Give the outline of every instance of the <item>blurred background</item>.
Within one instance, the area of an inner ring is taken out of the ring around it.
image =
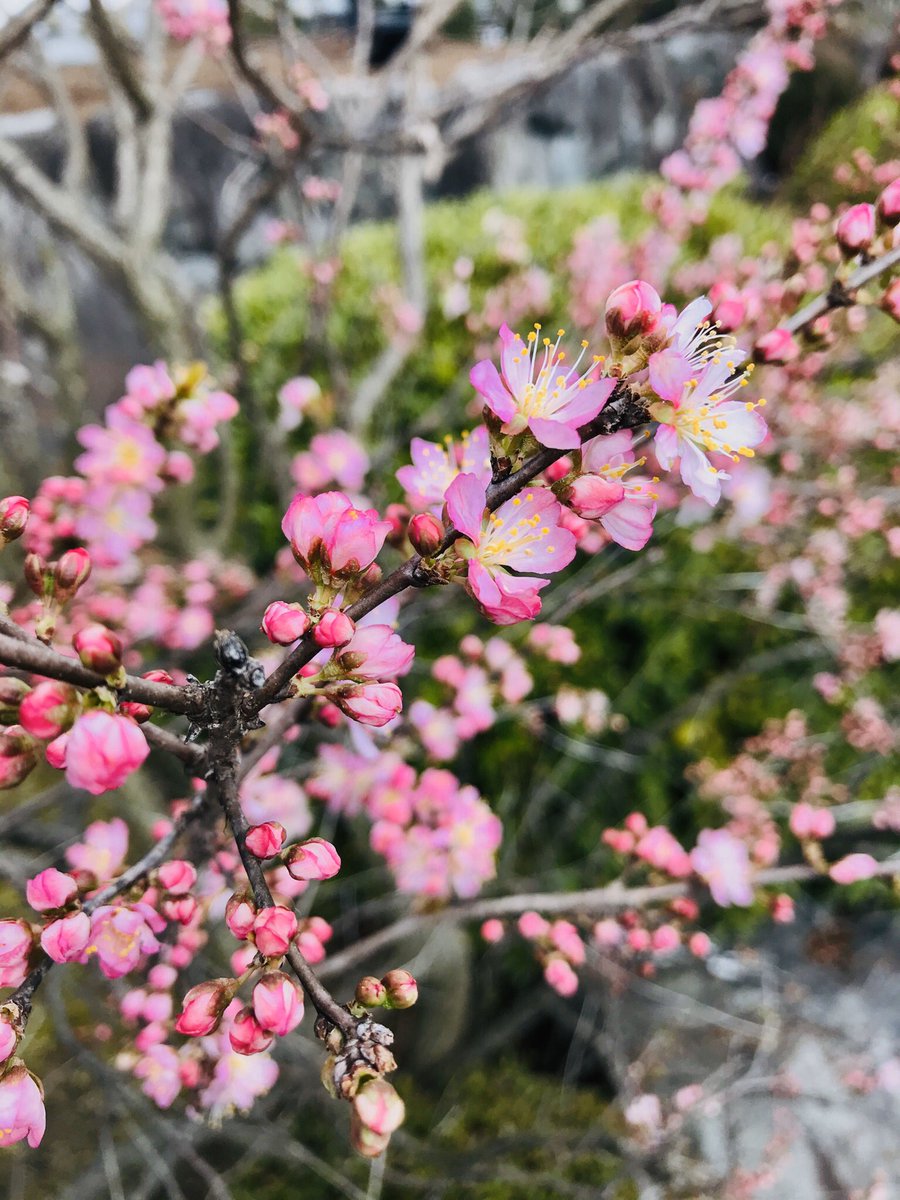
[[[373,504],[401,498],[393,476],[413,435],[436,439],[478,420],[467,371],[492,348],[499,323],[559,322],[596,336],[609,290],[638,275],[676,302],[762,269],[789,275],[812,206],[873,199],[900,162],[897,0],[848,0],[779,99],[764,145],[683,238],[668,238],[658,165],[682,145],[697,101],[715,95],[765,19],[760,2],[481,0],[423,5],[307,0],[243,3],[230,50],[220,36],[228,8],[197,0],[190,39],[146,0],[0,0],[0,492],[31,495],[43,477],[70,472],[77,427],[98,418],[136,362],[201,360],[241,401],[242,415],[198,478],[167,503],[171,541],[218,564],[242,563],[253,583],[222,594],[214,617],[254,638],[261,599],[281,595],[279,515],[309,466],[310,439],[339,427],[363,450]],[[608,956],[592,960],[574,997],[556,995],[514,933],[489,946],[474,927],[427,921],[390,952],[420,978],[422,1001],[395,1023],[408,1121],[374,1167],[349,1155],[343,1108],[323,1101],[319,1049],[308,1031],[279,1045],[280,1082],[243,1117],[210,1120],[154,1106],[116,1061],[120,1015],[88,969],[53,972],[28,1027],[54,1133],[38,1151],[4,1153],[0,1189],[13,1200],[139,1198],[525,1200],[542,1197],[887,1200],[900,1194],[900,928],[891,884],[872,880],[842,891],[788,888],[796,919],[774,924],[766,906],[707,915],[714,950],[703,961],[680,951],[642,974]],[[546,593],[545,620],[572,625],[581,652],[576,663],[530,654],[526,693],[509,701],[489,664],[491,720],[443,760],[490,801],[506,828],[493,894],[595,887],[617,875],[601,833],[636,809],[692,846],[697,829],[721,811],[784,812],[791,801],[826,793],[839,821],[835,849],[892,849],[900,826],[896,737],[898,635],[888,617],[898,607],[896,438],[900,417],[896,324],[875,317],[864,328],[836,331],[814,401],[772,368],[764,381],[777,440],[759,475],[738,475],[723,510],[672,509],[641,556],[607,545]],[[318,901],[336,933],[328,978],[339,996],[385,958],[352,954],[355,941],[411,909],[369,850],[366,822],[339,818],[347,869]],[[49,787],[49,771],[19,808],[1,794],[3,912],[18,912],[22,880],[55,861],[89,818],[110,818],[121,799],[92,801]],[[485,628],[465,601],[439,594],[401,613],[401,633],[421,648],[414,683],[430,704],[447,702],[427,663]],[[141,839],[185,782],[164,772],[124,793]],[[303,424],[279,423],[278,389],[298,375],[319,385]],[[207,675],[207,628],[169,641],[179,666]],[[305,785],[316,769],[304,745],[287,751],[283,771]],[[199,969],[220,976],[230,950],[227,937],[203,949]],[[284,121],[277,102],[286,87],[305,104],[302,122]],[[625,1119],[629,1102],[652,1093],[663,1107]],[[507,639],[517,654],[527,650],[525,629]],[[780,388],[794,407],[778,418]]]

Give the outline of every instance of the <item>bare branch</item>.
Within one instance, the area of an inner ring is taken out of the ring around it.
[[[55,5],[56,0],[34,0],[31,4],[17,16],[9,20],[0,32],[0,60],[15,50],[27,40],[34,26],[47,15]]]
[[[139,122],[148,122],[154,109],[146,94],[144,85],[127,44],[126,38],[121,30],[116,28],[103,6],[100,0],[90,0],[90,20],[96,34],[97,41],[108,69],[128,99]]]

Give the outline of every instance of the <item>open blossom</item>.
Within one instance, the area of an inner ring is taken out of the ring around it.
[[[315,497],[297,496],[291,503],[282,522],[282,529],[298,562],[317,582],[332,575],[357,575],[371,564],[381,549],[391,527],[389,522],[381,520],[374,509],[358,510],[342,492],[327,492]]]
[[[668,470],[679,457],[681,478],[696,496],[711,505],[717,503],[721,493],[721,482],[729,476],[711,464],[706,454],[717,453],[739,462],[739,457],[753,457],[755,449],[766,437],[767,427],[755,404],[729,398],[747,382],[746,375],[734,376],[735,369],[743,354],[735,349],[727,359],[711,360],[700,376],[687,382],[677,405],[666,403],[652,405],[651,411],[660,423],[655,436],[655,452],[661,466]]]
[[[30,1147],[36,1148],[42,1140],[46,1125],[46,1117],[41,1089],[24,1066],[14,1066],[0,1078],[0,1147],[10,1146],[26,1138]]]
[[[283,385],[278,394],[279,409],[278,424],[281,429],[288,432],[296,428],[301,423],[306,407],[321,396],[321,388],[313,378],[303,376],[290,379]]]
[[[406,643],[387,625],[365,625],[357,629],[350,641],[343,646],[333,660],[342,673],[349,677],[379,681],[388,680],[407,673],[412,663],[415,652],[414,647]]]
[[[91,915],[91,929],[90,944],[85,948],[88,955],[96,953],[101,970],[106,977],[112,979],[119,978],[133,971],[144,955],[154,953],[160,948],[154,933],[161,931],[165,923],[148,905],[138,904],[131,906],[107,905],[98,907]]]
[[[749,854],[745,844],[726,829],[703,829],[699,834],[696,846],[690,855],[691,863],[695,871],[707,884],[713,899],[719,906],[726,907],[732,905],[749,906],[753,900]]]
[[[688,383],[702,374],[707,365],[733,349],[736,343],[730,335],[723,335],[708,319],[713,305],[705,296],[693,300],[679,315],[669,304],[663,306],[658,327],[658,335],[665,338],[665,344],[648,357],[648,378],[651,387],[659,398],[677,406]]]
[[[333,483],[354,493],[361,489],[370,466],[369,457],[362,445],[350,434],[341,429],[315,434],[311,439],[309,449],[296,455],[291,464],[291,475],[299,490],[309,493],[315,493]]]
[[[182,1089],[182,1061],[175,1049],[167,1044],[157,1044],[149,1047],[134,1066],[133,1073],[136,1078],[142,1081],[142,1091],[161,1108],[165,1109],[170,1107]]]
[[[41,946],[50,958],[59,963],[78,961],[82,959],[91,937],[91,920],[87,913],[78,911],[51,922],[41,932]]]
[[[117,816],[108,822],[94,821],[85,829],[81,842],[73,844],[66,851],[66,859],[73,869],[91,874],[100,882],[110,879],[122,864],[127,851],[129,835],[126,823]]]
[[[75,460],[75,468],[89,479],[101,480],[106,484],[140,488],[150,491],[158,491],[164,486],[159,474],[166,461],[166,452],[149,427],[129,418],[116,406],[111,406],[106,410],[104,426],[90,425],[81,428],[76,436],[86,451]]]
[[[498,624],[512,624],[520,620],[533,618],[541,609],[538,592],[550,581],[530,574],[509,575],[504,567],[523,572],[553,573],[566,567],[574,557],[576,546],[575,536],[558,524],[562,509],[549,490],[541,488],[528,488],[485,517],[485,488],[473,474],[463,473],[454,480],[447,492],[448,513],[455,527],[468,541],[457,541],[456,548],[467,564],[467,587],[488,618]]]
[[[569,497],[566,502],[579,516],[597,520],[615,542],[627,549],[635,551],[642,549],[652,533],[652,523],[656,512],[658,495],[654,480],[646,476],[630,474],[645,461],[636,462],[632,447],[632,433],[626,429],[610,436],[593,438],[582,447],[582,468],[587,474],[574,481],[575,498]],[[577,494],[578,487],[584,478],[596,483],[600,502],[596,509],[584,508]]]
[[[468,434],[464,432],[458,443],[448,438],[442,445],[413,437],[410,447],[412,464],[400,468],[395,475],[403,487],[409,504],[415,510],[429,510],[439,517],[443,507],[446,490],[459,473],[473,473],[485,487],[490,483],[492,472],[488,431],[484,426],[478,426]]]
[[[121,786],[125,779],[141,766],[149,753],[149,745],[139,726],[129,718],[99,710],[95,710],[84,714],[77,719],[69,735],[66,753],[66,779],[74,787],[83,788],[95,795]]]
[[[578,372],[588,344],[582,343],[581,352],[571,365],[559,344],[564,331],[560,330],[555,344],[547,337],[539,338],[540,325],[529,333],[527,343],[504,324],[501,329],[501,373],[489,359],[478,362],[469,375],[472,384],[501,423],[502,432],[511,436],[529,430],[540,444],[553,448],[572,449],[580,446],[579,427],[594,419],[605,405],[615,386],[613,379],[599,377],[600,359],[592,357],[586,371]]]
[[[51,867],[46,869],[27,881],[26,886],[26,898],[31,907],[40,912],[49,911],[65,907],[77,895],[78,889],[76,881],[69,875]]]

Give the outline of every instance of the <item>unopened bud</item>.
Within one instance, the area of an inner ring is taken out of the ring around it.
[[[36,745],[33,739],[19,724],[0,730],[0,790],[5,790],[16,786],[26,778],[37,763]]]
[[[409,539],[415,551],[423,557],[428,557],[437,551],[441,543],[444,531],[441,523],[432,513],[416,514],[410,521],[408,529]]]
[[[23,496],[8,496],[0,499],[0,547],[17,539],[23,534],[27,523],[30,510],[30,502]]]
[[[95,623],[87,626],[73,636],[73,645],[83,665],[87,668],[105,676],[115,673],[122,666],[123,646],[122,641],[116,634],[100,624]]]
[[[646,281],[634,280],[617,287],[608,297],[605,313],[607,332],[615,347],[620,347],[638,338],[642,338],[655,331],[660,317],[662,302],[657,292]]]
[[[418,998],[418,989],[416,980],[408,970],[402,969],[394,969],[386,974],[381,981],[387,992],[387,1007],[395,1009],[405,1009],[414,1005]]]
[[[875,237],[875,207],[865,202],[851,206],[838,220],[835,227],[835,236],[845,257],[853,257],[857,254],[868,249]]]
[[[0,676],[0,725],[12,725],[18,722],[19,707],[24,697],[28,695],[30,688],[24,681],[14,677]]]
[[[900,224],[900,176],[884,188],[876,203],[877,215],[886,226],[893,227]]]
[[[32,552],[25,556],[23,567],[25,579],[32,592],[40,599],[50,598],[53,591],[53,574],[47,561],[39,554]]]
[[[761,337],[756,344],[757,355],[766,363],[777,364],[789,363],[799,358],[801,352],[800,347],[790,330],[779,326]]]
[[[61,602],[70,601],[91,575],[92,564],[88,551],[79,547],[64,552],[54,567],[54,597]]]
[[[257,913],[257,909],[248,894],[242,894],[238,893],[231,896],[226,905],[225,920],[230,931],[239,940],[244,941],[250,936]]]
[[[390,1139],[390,1134],[380,1134],[364,1125],[358,1117],[354,1117],[351,1122],[350,1139],[352,1147],[357,1153],[366,1158],[377,1158],[387,1149]]]
[[[387,506],[383,518],[390,523],[391,527],[386,539],[388,543],[396,548],[401,547],[405,538],[408,524],[410,520],[410,509],[403,503],[392,503]]]
[[[365,976],[358,982],[355,993],[355,998],[358,1003],[366,1007],[381,1007],[387,1002],[387,990],[384,984],[373,976]]]
[[[353,637],[355,630],[355,625],[351,618],[339,610],[335,609],[328,609],[322,616],[314,632],[314,639],[320,647],[337,647],[347,644]]]
[[[184,998],[182,1011],[175,1023],[176,1031],[187,1036],[205,1036],[217,1029],[224,1012],[237,990],[237,981],[229,978],[219,978],[201,983],[190,989]]]
[[[283,825],[277,822],[266,822],[251,827],[246,834],[245,841],[248,850],[256,857],[264,860],[272,857],[278,853],[283,845],[286,837],[286,831]]]
[[[20,707],[20,722],[23,728],[35,737],[45,741],[51,741],[70,728],[81,709],[79,692],[69,684],[53,680],[45,680],[37,685],[22,701]]]
[[[310,624],[309,617],[300,604],[275,601],[266,608],[261,624],[262,630],[270,641],[278,645],[290,645],[305,634]]]

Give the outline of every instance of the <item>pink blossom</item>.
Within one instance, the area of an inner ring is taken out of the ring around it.
[[[749,906],[753,900],[753,891],[750,872],[750,861],[746,845],[726,829],[703,829],[699,834],[696,846],[690,855],[691,863],[695,871],[707,884],[713,899],[719,906],[726,907],[730,905]]]
[[[343,647],[353,638],[355,630],[355,624],[349,616],[340,610],[331,608],[325,611],[320,618],[313,631],[313,636],[316,643],[323,648]]]
[[[291,848],[285,858],[287,868],[292,877],[299,880],[322,881],[332,878],[338,874],[341,868],[341,860],[335,847],[329,842],[321,838],[312,838]]]
[[[71,876],[51,867],[37,874],[26,882],[26,898],[31,907],[41,912],[64,908],[75,898],[78,892],[77,882]]]
[[[835,819],[833,814],[830,810],[816,807],[804,802],[795,804],[789,817],[789,826],[793,835],[799,839],[823,839],[831,836],[835,828]]]
[[[345,715],[358,722],[378,728],[383,727],[396,717],[402,709],[402,694],[395,683],[367,683],[365,684],[344,685],[337,691],[332,693],[332,699]]]
[[[549,923],[535,911],[528,911],[521,914],[517,923],[518,929],[522,936],[530,940],[534,940],[546,936],[549,930]]]
[[[608,333],[614,345],[621,346],[637,338],[645,337],[656,330],[662,311],[662,302],[654,287],[642,280],[632,280],[615,288],[608,296],[605,309],[605,320]]]
[[[549,338],[538,339],[539,326],[529,334],[527,344],[504,323],[500,331],[502,376],[491,360],[480,361],[471,371],[470,380],[489,408],[502,423],[502,431],[508,435],[517,435],[528,429],[540,444],[559,449],[577,448],[580,444],[579,427],[591,421],[600,413],[615,386],[614,380],[599,378],[598,362],[594,359],[581,375],[578,370],[586,349],[586,342],[572,365],[568,365],[565,352],[559,349],[562,330],[554,345]]]
[[[704,958],[708,956],[712,948],[712,943],[710,937],[706,933],[698,932],[691,935],[688,941],[688,947],[690,951],[695,957]]]
[[[108,675],[114,672],[122,665],[123,647],[121,639],[114,633],[101,624],[93,623],[78,631],[73,638],[73,645],[83,665],[103,675]]]
[[[51,959],[58,963],[78,961],[82,959],[91,937],[91,922],[89,917],[84,911],[78,911],[51,922],[41,932],[41,946]]]
[[[330,484],[336,484],[341,488],[356,493],[362,488],[370,466],[369,456],[360,443],[350,434],[341,430],[334,430],[313,435],[309,449],[296,455],[291,464],[291,476],[300,491],[311,494],[322,490]]]
[[[159,474],[165,462],[166,452],[148,427],[127,417],[113,405],[106,410],[104,426],[88,425],[78,431],[77,438],[87,451],[75,460],[75,468],[89,479],[102,480],[105,485],[115,485],[157,491],[163,487]]]
[[[7,496],[0,499],[0,547],[18,539],[24,533],[28,520],[31,506],[28,500],[21,496]]]
[[[370,565],[378,554],[390,529],[390,522],[380,520],[376,511],[356,509],[342,492],[327,492],[315,497],[297,496],[291,503],[282,522],[282,530],[290,542],[294,557],[314,580],[320,583],[335,575],[356,575]]]
[[[886,662],[894,662],[900,660],[900,609],[885,609],[880,609],[875,618],[874,626],[880,642],[882,654]]]
[[[412,465],[401,467],[395,475],[406,492],[408,502],[414,510],[426,509],[439,516],[443,507],[446,491],[459,473],[472,473],[486,487],[490,483],[492,472],[488,432],[484,426],[478,426],[469,434],[464,432],[458,444],[449,439],[444,445],[413,437],[410,448]]]
[[[226,907],[225,920],[230,932],[239,940],[246,940],[252,931],[257,914],[257,910],[249,897],[234,894],[229,900]]]
[[[835,229],[835,236],[842,250],[849,257],[869,248],[875,236],[875,207],[867,203],[859,203],[848,208],[837,221]]]
[[[19,1037],[10,1019],[0,1015],[0,1063],[6,1062],[12,1055],[15,1051],[18,1044]]]
[[[321,389],[314,379],[305,376],[289,379],[278,392],[279,410],[278,424],[282,430],[291,431],[299,425],[306,407],[321,396]]]
[[[81,841],[68,848],[65,855],[68,862],[73,869],[91,874],[100,882],[110,879],[123,863],[128,847],[128,827],[122,819],[117,817],[109,821],[95,821],[86,827]]]
[[[266,822],[261,824],[252,826],[247,832],[245,839],[246,846],[254,856],[263,860],[272,857],[278,853],[285,841],[286,833],[284,826],[277,822]]]
[[[26,1138],[30,1147],[35,1148],[39,1145],[45,1132],[46,1118],[41,1090],[31,1075],[24,1066],[14,1066],[0,1077],[0,1147],[10,1146]]]
[[[134,970],[144,955],[155,953],[160,948],[153,931],[159,932],[165,923],[147,905],[139,904],[132,906],[104,905],[95,909],[91,915],[90,943],[85,950],[89,954],[96,953],[102,973],[108,978],[119,978]]]
[[[73,787],[82,788],[95,795],[119,787],[144,761],[149,753],[149,746],[139,726],[129,718],[99,710],[94,710],[79,716],[69,735],[66,754],[66,779]]]
[[[35,737],[44,740],[52,740],[69,728],[79,710],[79,697],[75,688],[70,685],[53,680],[47,680],[39,683],[23,698],[19,706],[19,720],[23,728]]]
[[[766,363],[783,364],[795,361],[800,357],[801,349],[793,334],[786,328],[778,327],[765,334],[757,340],[756,349]]]
[[[265,973],[253,989],[253,1012],[259,1024],[263,1030],[284,1036],[300,1024],[303,1016],[303,994],[296,982],[282,972],[274,971]]]
[[[877,213],[880,219],[885,225],[892,227],[900,223],[900,178],[896,178],[885,187],[879,196],[876,205]]]
[[[273,1040],[273,1034],[262,1027],[254,1014],[253,1010],[248,1007],[243,1007],[235,1016],[228,1030],[228,1035],[231,1046],[235,1052],[241,1055],[253,1055],[261,1053],[270,1046]]]
[[[481,936],[484,940],[490,944],[495,944],[501,941],[505,935],[505,928],[502,921],[495,918],[491,918],[483,922],[480,930]]]
[[[165,1109],[170,1107],[182,1089],[181,1060],[173,1047],[163,1044],[157,1044],[147,1048],[133,1068],[133,1072],[136,1078],[142,1081],[142,1091],[161,1108]]]
[[[218,1028],[225,1010],[233,996],[236,984],[234,980],[225,977],[203,982],[191,988],[186,994],[182,1003],[182,1010],[175,1023],[176,1031],[186,1036],[195,1037],[206,1036]]]
[[[253,930],[255,941],[259,952],[265,957],[284,956],[297,932],[298,925],[297,918],[293,911],[280,905],[263,908],[254,919]]]
[[[566,503],[582,517],[597,520],[615,542],[627,549],[635,551],[642,549],[652,533],[652,524],[657,508],[658,493],[654,481],[646,476],[631,475],[631,471],[643,464],[643,459],[636,463],[632,447],[632,435],[628,430],[613,435],[591,439],[582,447],[582,468],[589,474],[576,479],[572,486],[576,493],[576,503],[566,496]],[[594,509],[585,508],[578,494],[578,484],[589,479],[594,490],[590,500],[602,500]]]
[[[578,989],[578,977],[567,960],[557,956],[553,956],[547,961],[544,971],[544,977],[546,981],[560,996],[567,997],[574,995]]]
[[[405,1116],[405,1105],[391,1084],[383,1076],[363,1083],[353,1100],[354,1112],[364,1126],[377,1134],[387,1135],[393,1132],[403,1123]]]
[[[539,592],[549,581],[531,574],[509,575],[504,568],[530,572],[553,573],[566,567],[575,555],[575,536],[558,524],[562,509],[547,489],[531,488],[507,501],[485,519],[485,490],[474,474],[462,473],[451,484],[446,496],[448,513],[455,527],[471,545],[459,540],[455,547],[467,563],[467,587],[487,617],[498,624],[510,624],[534,617],[540,610]]]
[[[310,626],[310,619],[300,604],[276,601],[268,605],[262,619],[261,628],[271,642],[278,645],[290,645],[304,635]]]
[[[878,863],[871,855],[864,853],[853,853],[836,862],[830,869],[829,874],[831,879],[838,884],[846,885],[871,878],[876,875],[878,868]]]
[[[414,647],[404,642],[388,625],[366,625],[357,629],[351,638],[334,657],[334,664],[344,676],[363,680],[386,681],[408,673],[415,654]]]
[[[28,963],[34,943],[31,927],[22,919],[0,919],[0,988],[17,987],[24,979],[28,971]]]
[[[158,361],[151,365],[137,365],[128,372],[125,379],[126,397],[135,407],[135,415],[141,411],[151,411],[168,401],[173,400],[176,395],[176,387],[169,374],[166,365],[163,361]]]
[[[160,866],[157,872],[157,880],[161,888],[171,895],[181,896],[190,892],[197,882],[197,872],[193,864],[185,860],[170,860]]]

